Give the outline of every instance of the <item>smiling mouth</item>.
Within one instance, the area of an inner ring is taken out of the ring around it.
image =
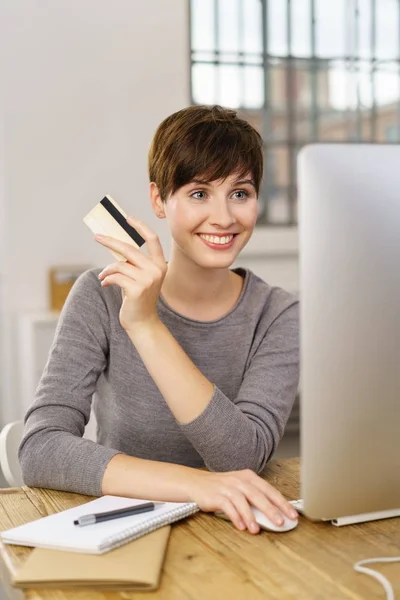
[[[233,234],[222,236],[211,235],[203,234],[198,234],[200,238],[201,238],[207,242],[212,244],[223,245],[227,245],[231,243],[234,238],[238,234]]]

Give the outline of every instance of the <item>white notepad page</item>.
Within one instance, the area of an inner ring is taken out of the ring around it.
[[[149,512],[119,518],[82,527],[74,525],[74,520],[84,515],[108,511],[137,505],[149,501],[141,499],[134,499],[107,495],[84,504],[2,532],[0,536],[4,543],[96,554],[100,554],[133,540],[162,526],[183,518],[199,510],[195,503],[155,503],[155,509]]]

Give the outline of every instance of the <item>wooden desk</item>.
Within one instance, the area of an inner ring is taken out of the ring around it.
[[[374,580],[353,570],[353,564],[364,558],[400,555],[400,518],[340,528],[324,523],[313,523],[300,516],[299,527],[290,532],[281,534],[263,532],[257,536],[236,531],[230,523],[210,515],[199,514],[173,526],[160,587],[157,592],[105,592],[77,590],[29,590],[25,592],[9,587],[6,580],[7,568],[17,568],[26,558],[31,550],[23,547],[5,545],[0,562],[4,585],[10,598],[20,600],[27,598],[31,600],[120,600],[305,600],[363,600],[384,598],[383,588]],[[74,494],[24,487],[0,490],[0,529],[3,530],[60,510],[70,508],[92,498]],[[266,478],[291,500],[299,496],[299,459],[272,461],[265,473]],[[389,578],[396,592],[400,594],[400,563],[376,567]]]

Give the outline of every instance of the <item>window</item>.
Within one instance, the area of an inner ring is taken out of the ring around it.
[[[265,142],[265,163],[264,184],[261,192],[258,225],[295,225],[297,221],[296,160],[297,152],[304,144],[315,141],[336,142],[371,142],[400,143],[400,0],[245,0],[190,0],[192,103],[219,104],[235,108],[259,130]]]

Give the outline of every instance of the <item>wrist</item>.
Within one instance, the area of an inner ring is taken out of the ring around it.
[[[140,339],[155,335],[162,325],[162,323],[158,317],[158,314],[153,317],[145,320],[139,321],[132,326],[126,329],[127,334],[133,343],[140,341]]]
[[[204,483],[205,479],[209,473],[207,470],[194,468],[189,468],[190,471],[185,474],[185,478],[183,483],[184,487],[184,492],[187,497],[187,501],[193,502],[197,502],[199,496],[199,492],[202,487]]]

